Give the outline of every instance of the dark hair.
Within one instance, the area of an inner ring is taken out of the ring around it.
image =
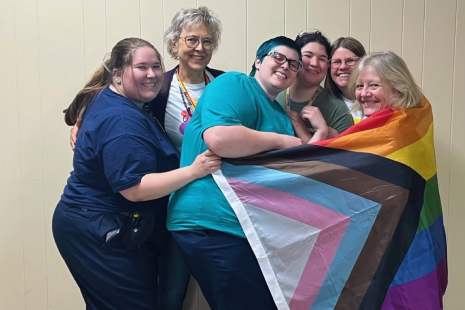
[[[330,42],[320,31],[315,31],[313,32],[300,32],[297,36],[295,40],[295,41],[301,49],[309,43],[314,42],[316,42],[324,46],[326,53],[329,59],[330,51],[331,47]]]
[[[131,65],[132,61],[132,57],[136,50],[142,47],[151,47],[154,51],[162,64],[162,59],[160,54],[151,43],[139,38],[127,38],[118,42],[112,49],[110,59],[106,60],[104,64],[95,72],[90,80],[86,84],[82,90],[78,92],[74,99],[67,109],[64,110],[66,124],[72,126],[76,123],[77,119],[81,117],[83,112],[94,96],[100,92],[106,87],[112,83],[113,79],[113,70],[116,69],[122,72],[126,67]]]
[[[302,60],[301,51],[300,47],[296,43],[296,42],[289,38],[284,36],[279,36],[268,40],[261,44],[256,53],[256,57],[253,64],[252,63],[252,68],[248,76],[254,76],[256,72],[255,60],[258,59],[262,62],[265,56],[274,48],[278,46],[286,46],[290,48],[295,50],[298,54],[299,60],[300,62]]]
[[[337,49],[341,48],[345,48],[349,50],[357,56],[361,58],[366,55],[365,49],[361,42],[360,42],[354,38],[350,37],[339,37],[331,46],[331,53],[329,58],[331,58]],[[342,99],[343,95],[342,92],[334,81],[331,77],[330,67],[329,65],[327,77],[325,81],[325,89],[332,95],[338,98]]]

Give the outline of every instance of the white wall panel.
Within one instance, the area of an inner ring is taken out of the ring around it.
[[[180,8],[208,6],[223,23],[222,41],[210,64],[212,68],[249,72],[259,44],[275,36],[284,35],[293,38],[303,29],[319,28],[333,41],[339,37],[350,35],[362,42],[368,50],[392,50],[402,56],[433,106],[435,121],[435,137],[439,182],[448,239],[449,285],[445,303],[445,310],[463,309],[464,305],[465,247],[463,242],[465,213],[463,206],[465,177],[465,110],[463,89],[465,82],[465,0],[210,0],[69,0],[65,1],[47,0],[2,0],[0,4],[0,43],[2,54],[0,58],[0,91],[2,95],[0,121],[0,210],[6,216],[0,222],[0,309],[28,310],[63,309],[84,309],[84,303],[77,287],[56,248],[51,232],[51,218],[71,168],[72,153],[68,146],[69,128],[64,124],[62,111],[90,77],[116,42],[125,37],[141,37],[153,43],[163,53],[166,69],[171,69],[177,62],[169,58],[162,43],[163,35],[173,16]],[[184,310],[209,310],[197,284],[192,280]]]
[[[366,51],[369,52],[370,48],[371,17],[371,0],[350,0],[350,36],[353,37],[362,43]]]
[[[247,0],[226,1],[206,0],[198,0],[198,6],[206,6],[219,18],[222,23],[223,27],[222,39],[218,50],[213,56],[209,67],[225,71],[233,71],[248,72],[250,69],[246,59],[247,33],[247,12],[246,10]]]
[[[18,91],[20,133],[21,185],[21,205],[23,225],[23,232],[24,274],[26,295],[25,300],[26,309],[48,310],[47,288],[46,241],[46,232],[44,208],[42,138],[42,132],[41,105],[35,101],[40,97],[39,83],[40,77],[38,58],[39,53],[38,48],[37,8],[36,3],[25,0],[18,0],[16,4],[16,37],[17,55],[18,85],[27,85],[27,91]]]
[[[392,51],[401,56],[402,48],[402,32],[403,0],[372,0],[371,9],[370,51],[382,51],[387,50]]]
[[[47,261],[48,298],[49,308],[62,309],[82,309],[82,297],[79,296],[79,292],[56,249],[51,232],[51,217],[61,194],[70,170],[72,153],[69,148],[69,128],[64,124],[62,109],[67,106],[77,91],[82,88],[85,74],[84,49],[84,33],[83,24],[82,1],[78,0],[61,1],[47,0],[38,0],[37,5],[38,48],[39,53],[38,58],[40,76],[39,89],[40,94],[37,103],[41,106],[42,130],[42,138],[44,185],[44,194]]]
[[[0,112],[0,143],[2,148],[0,166],[0,210],[5,216],[0,225],[0,308],[9,309],[25,309],[25,290],[24,271],[23,239],[21,200],[20,163],[20,137],[18,92],[19,92],[16,51],[15,1],[0,1],[0,45],[2,49],[0,60],[0,67],[3,73],[0,77],[0,93],[5,96],[1,101],[2,114]],[[25,91],[25,87],[21,87],[21,91]]]
[[[164,30],[163,17],[163,9],[162,11],[163,0],[140,0],[140,9],[141,31],[141,38],[151,42],[160,53],[162,56],[164,52],[163,39]]]
[[[445,219],[446,225],[449,206],[448,200],[450,171],[450,146],[451,130],[450,126],[451,120],[452,90],[454,71],[454,52],[456,21],[456,1],[449,0],[447,1],[426,1],[425,28],[424,56],[423,61],[423,89],[426,96],[430,101],[433,109],[435,126],[435,145],[436,151],[439,186]]]
[[[423,61],[424,30],[425,1],[404,1],[403,16],[402,43],[402,53],[401,55],[407,64],[418,85],[422,85]]]
[[[331,42],[340,37],[349,35],[350,23],[350,1],[344,0],[330,0],[326,1],[314,0],[308,0],[307,9],[307,28],[311,29],[314,28],[321,30],[328,38]]]
[[[85,71],[85,77],[82,86],[91,78],[93,74],[102,64],[105,54],[111,51],[112,46],[107,45],[106,13],[105,0],[82,0],[83,21],[84,37],[84,49]]]
[[[247,73],[249,73],[252,67],[256,54],[256,52],[261,44],[267,40],[284,34],[284,0],[248,0],[247,3]]]
[[[111,51],[112,47],[119,41],[124,38],[131,37],[141,37],[141,26],[140,5],[140,1],[126,0],[112,0],[110,1],[105,1],[106,6],[105,10],[105,14],[107,42],[107,50]]]
[[[449,285],[446,300],[445,309],[463,309],[465,304],[464,290],[465,268],[465,243],[463,239],[465,235],[465,226],[463,222],[465,218],[465,208],[463,207],[465,199],[465,193],[464,189],[465,181],[465,124],[464,120],[465,112],[465,93],[464,93],[465,81],[465,0],[458,0],[457,5],[455,35],[454,69],[453,78],[453,90],[450,151],[450,177],[449,192],[445,194],[449,196],[447,227],[449,274]]]
[[[290,38],[295,39],[298,33],[303,30],[307,29],[307,0],[286,0],[285,3],[285,35]]]

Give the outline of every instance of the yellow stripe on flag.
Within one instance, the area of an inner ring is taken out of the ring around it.
[[[388,158],[407,165],[413,169],[426,180],[428,180],[436,174],[435,156],[434,152],[433,123],[431,123],[427,132],[421,139],[409,145],[386,156]]]

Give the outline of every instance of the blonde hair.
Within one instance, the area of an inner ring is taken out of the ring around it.
[[[349,90],[355,97],[356,81],[361,71],[370,66],[374,70],[381,80],[383,84],[388,84],[393,89],[394,95],[388,107],[395,109],[406,109],[420,106],[424,97],[419,86],[416,83],[406,64],[402,58],[393,52],[387,51],[389,52],[373,52],[368,54],[362,58],[352,72],[349,82]],[[362,111],[361,105],[356,99],[352,109],[354,111]]]
[[[72,126],[76,123],[77,119],[80,118],[83,112],[94,96],[100,93],[104,88],[112,83],[113,79],[113,69],[116,69],[122,72],[126,67],[131,65],[132,61],[132,57],[136,50],[142,47],[149,47],[154,50],[161,64],[163,64],[161,56],[154,46],[149,42],[139,38],[127,38],[118,42],[113,48],[111,54],[110,59],[106,60],[102,66],[95,72],[90,80],[86,84],[82,90],[78,92],[74,99],[67,109],[64,110],[65,116],[65,121],[67,125]]]

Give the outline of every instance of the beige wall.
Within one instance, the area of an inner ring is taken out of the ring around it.
[[[129,36],[146,38],[161,50],[163,33],[178,8],[206,5],[218,15],[224,26],[223,39],[210,67],[248,72],[258,45],[270,37],[283,34],[293,37],[302,29],[319,28],[333,40],[340,36],[351,35],[358,39],[370,50],[392,50],[403,56],[433,106],[439,181],[448,241],[449,274],[450,280],[445,302],[445,310],[465,309],[465,241],[465,210],[462,206],[465,199],[465,0],[175,0],[0,0],[0,215],[0,310],[85,309],[77,288],[56,249],[51,232],[51,217],[71,168],[72,153],[68,144],[69,128],[64,124],[62,111],[100,63],[103,57],[119,39]],[[207,309],[206,302],[199,295],[197,286],[191,288],[187,309]],[[171,68],[175,64],[164,51],[166,68]]]

